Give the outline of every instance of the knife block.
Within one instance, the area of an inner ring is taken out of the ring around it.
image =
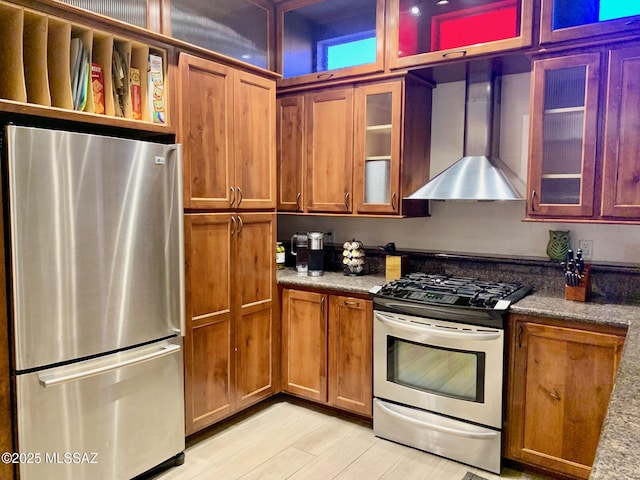
[[[578,286],[571,286],[565,285],[565,299],[568,300],[585,302],[590,293],[591,288],[590,265],[585,264],[583,277],[580,280]]]

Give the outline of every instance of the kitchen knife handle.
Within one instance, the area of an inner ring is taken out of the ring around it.
[[[300,203],[301,196],[301,192],[298,192],[296,196],[296,206],[298,211],[302,211],[302,207]]]
[[[397,208],[396,205],[397,192],[393,192],[391,199],[391,205],[394,210]]]
[[[238,185],[237,189],[238,195],[238,201],[237,206],[239,207],[243,199],[243,194],[241,189]]]
[[[232,214],[231,219],[233,226],[231,233],[231,236],[235,235],[237,226],[236,220],[234,216]]]
[[[233,187],[230,187],[230,191],[231,195],[230,200],[230,205],[233,206],[235,202],[235,191]]]

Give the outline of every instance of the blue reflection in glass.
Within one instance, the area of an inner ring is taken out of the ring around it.
[[[637,15],[640,15],[640,2],[636,1],[606,0],[600,0],[599,21],[603,21]]]

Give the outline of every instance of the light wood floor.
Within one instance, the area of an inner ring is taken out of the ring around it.
[[[221,425],[188,439],[185,463],[152,477],[155,480],[215,480],[235,479],[250,480],[324,480],[328,479],[351,480],[462,480],[468,471],[490,480],[500,479],[541,480],[542,476],[505,469],[500,476],[375,437],[369,423],[360,420],[339,418],[329,411],[310,407],[297,401],[280,398]]]

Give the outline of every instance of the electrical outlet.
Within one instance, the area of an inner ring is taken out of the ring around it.
[[[336,242],[334,230],[333,228],[325,228],[324,231],[325,234],[324,243],[327,243],[332,244]]]
[[[582,250],[584,260],[591,260],[593,257],[593,241],[591,240],[579,240],[578,243],[578,248]]]

